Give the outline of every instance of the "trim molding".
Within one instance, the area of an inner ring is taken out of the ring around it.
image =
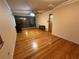
[[[54,8],[53,11],[54,11],[59,8],[62,7],[72,4],[79,1],[79,0],[69,0],[67,1],[66,1],[63,3]]]

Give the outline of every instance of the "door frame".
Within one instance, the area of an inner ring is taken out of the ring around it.
[[[49,14],[48,26],[48,30],[51,34],[52,32],[52,22],[51,18],[53,14]]]

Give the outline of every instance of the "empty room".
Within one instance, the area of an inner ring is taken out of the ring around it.
[[[79,1],[77,0],[0,0],[0,59],[79,59]]]

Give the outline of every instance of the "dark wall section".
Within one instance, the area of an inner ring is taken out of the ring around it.
[[[22,28],[35,27],[36,27],[36,18],[35,17],[27,16],[15,16],[16,26],[16,28],[17,32],[21,32],[22,30]]]
[[[15,16],[16,26],[18,22],[20,22],[22,27],[23,28],[32,27],[36,27],[36,21],[35,17],[27,16]]]

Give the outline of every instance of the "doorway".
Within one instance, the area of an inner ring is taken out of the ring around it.
[[[51,34],[52,32],[52,24],[53,14],[49,14],[48,26],[48,30]]]

